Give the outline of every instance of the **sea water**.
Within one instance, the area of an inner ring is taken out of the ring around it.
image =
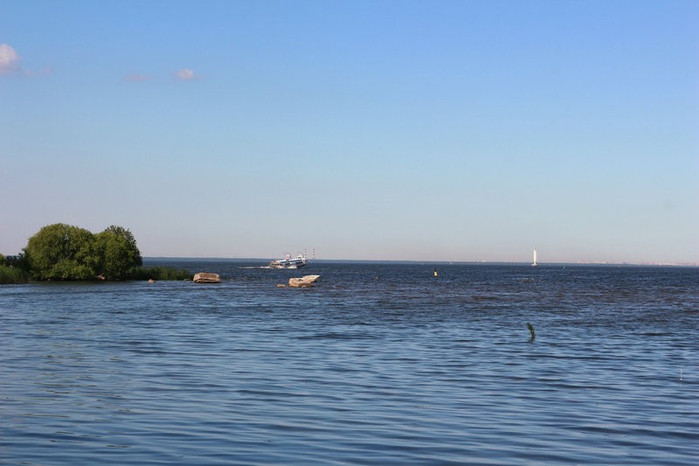
[[[272,270],[258,267],[264,263],[237,261],[185,261],[166,264],[221,274],[222,284],[200,285],[191,282],[51,283],[0,286],[0,462],[12,464],[658,464],[695,465],[699,459],[699,269],[672,267],[553,266],[315,262],[300,270]],[[320,281],[309,290],[277,287],[303,274],[320,274]]]

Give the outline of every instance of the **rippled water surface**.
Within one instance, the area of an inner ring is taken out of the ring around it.
[[[1,285],[0,291],[0,462],[30,464],[163,463],[294,464],[696,464],[699,458],[699,272],[696,268],[544,266],[438,265],[439,277],[432,277],[434,264],[316,263],[297,271],[261,269],[238,260],[176,263],[193,271],[220,272],[224,281],[217,285],[198,285],[188,282]],[[304,274],[321,274],[320,282],[312,289],[279,288],[275,285]],[[526,322],[532,323],[537,337],[532,340]]]

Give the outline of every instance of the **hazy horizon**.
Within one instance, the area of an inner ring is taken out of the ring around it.
[[[42,226],[62,222],[98,232],[115,223],[131,230],[144,257],[277,257],[315,249],[317,257],[338,260],[394,260],[456,262],[528,262],[537,248],[540,262],[699,264],[699,2],[689,0],[653,1],[377,1],[331,2],[315,0],[281,1],[21,1],[0,1],[0,254],[16,255]]]
[[[361,259],[325,258],[313,258],[309,260],[309,264],[317,262],[324,263],[404,263],[414,264],[417,263],[451,265],[531,265],[531,261],[492,261],[470,260],[424,260],[402,259]],[[180,261],[184,262],[193,261],[205,261],[263,262],[268,261],[281,258],[281,256],[259,257],[187,257],[165,256],[143,256],[143,261],[171,261],[175,262]],[[568,262],[544,262],[538,261],[537,266],[544,266],[588,265],[613,266],[660,266],[699,267],[699,263],[658,263],[636,262],[622,262],[618,263],[601,261],[602,262],[588,262],[584,261]]]

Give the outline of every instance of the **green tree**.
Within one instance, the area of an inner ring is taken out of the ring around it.
[[[40,231],[30,238],[25,249],[25,253],[32,276],[40,280],[85,280],[95,278],[97,266],[100,262],[100,257],[96,248],[94,235],[85,229],[60,223],[43,227]]]
[[[133,235],[129,230],[119,226],[112,225],[102,232],[96,235],[96,248],[99,254],[100,262],[98,270],[105,278],[112,280],[123,280],[134,276],[138,269],[142,264],[142,258]]]

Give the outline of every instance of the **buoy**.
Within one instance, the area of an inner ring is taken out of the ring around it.
[[[437,277],[438,275],[437,269],[435,267],[434,272],[434,276]]]

